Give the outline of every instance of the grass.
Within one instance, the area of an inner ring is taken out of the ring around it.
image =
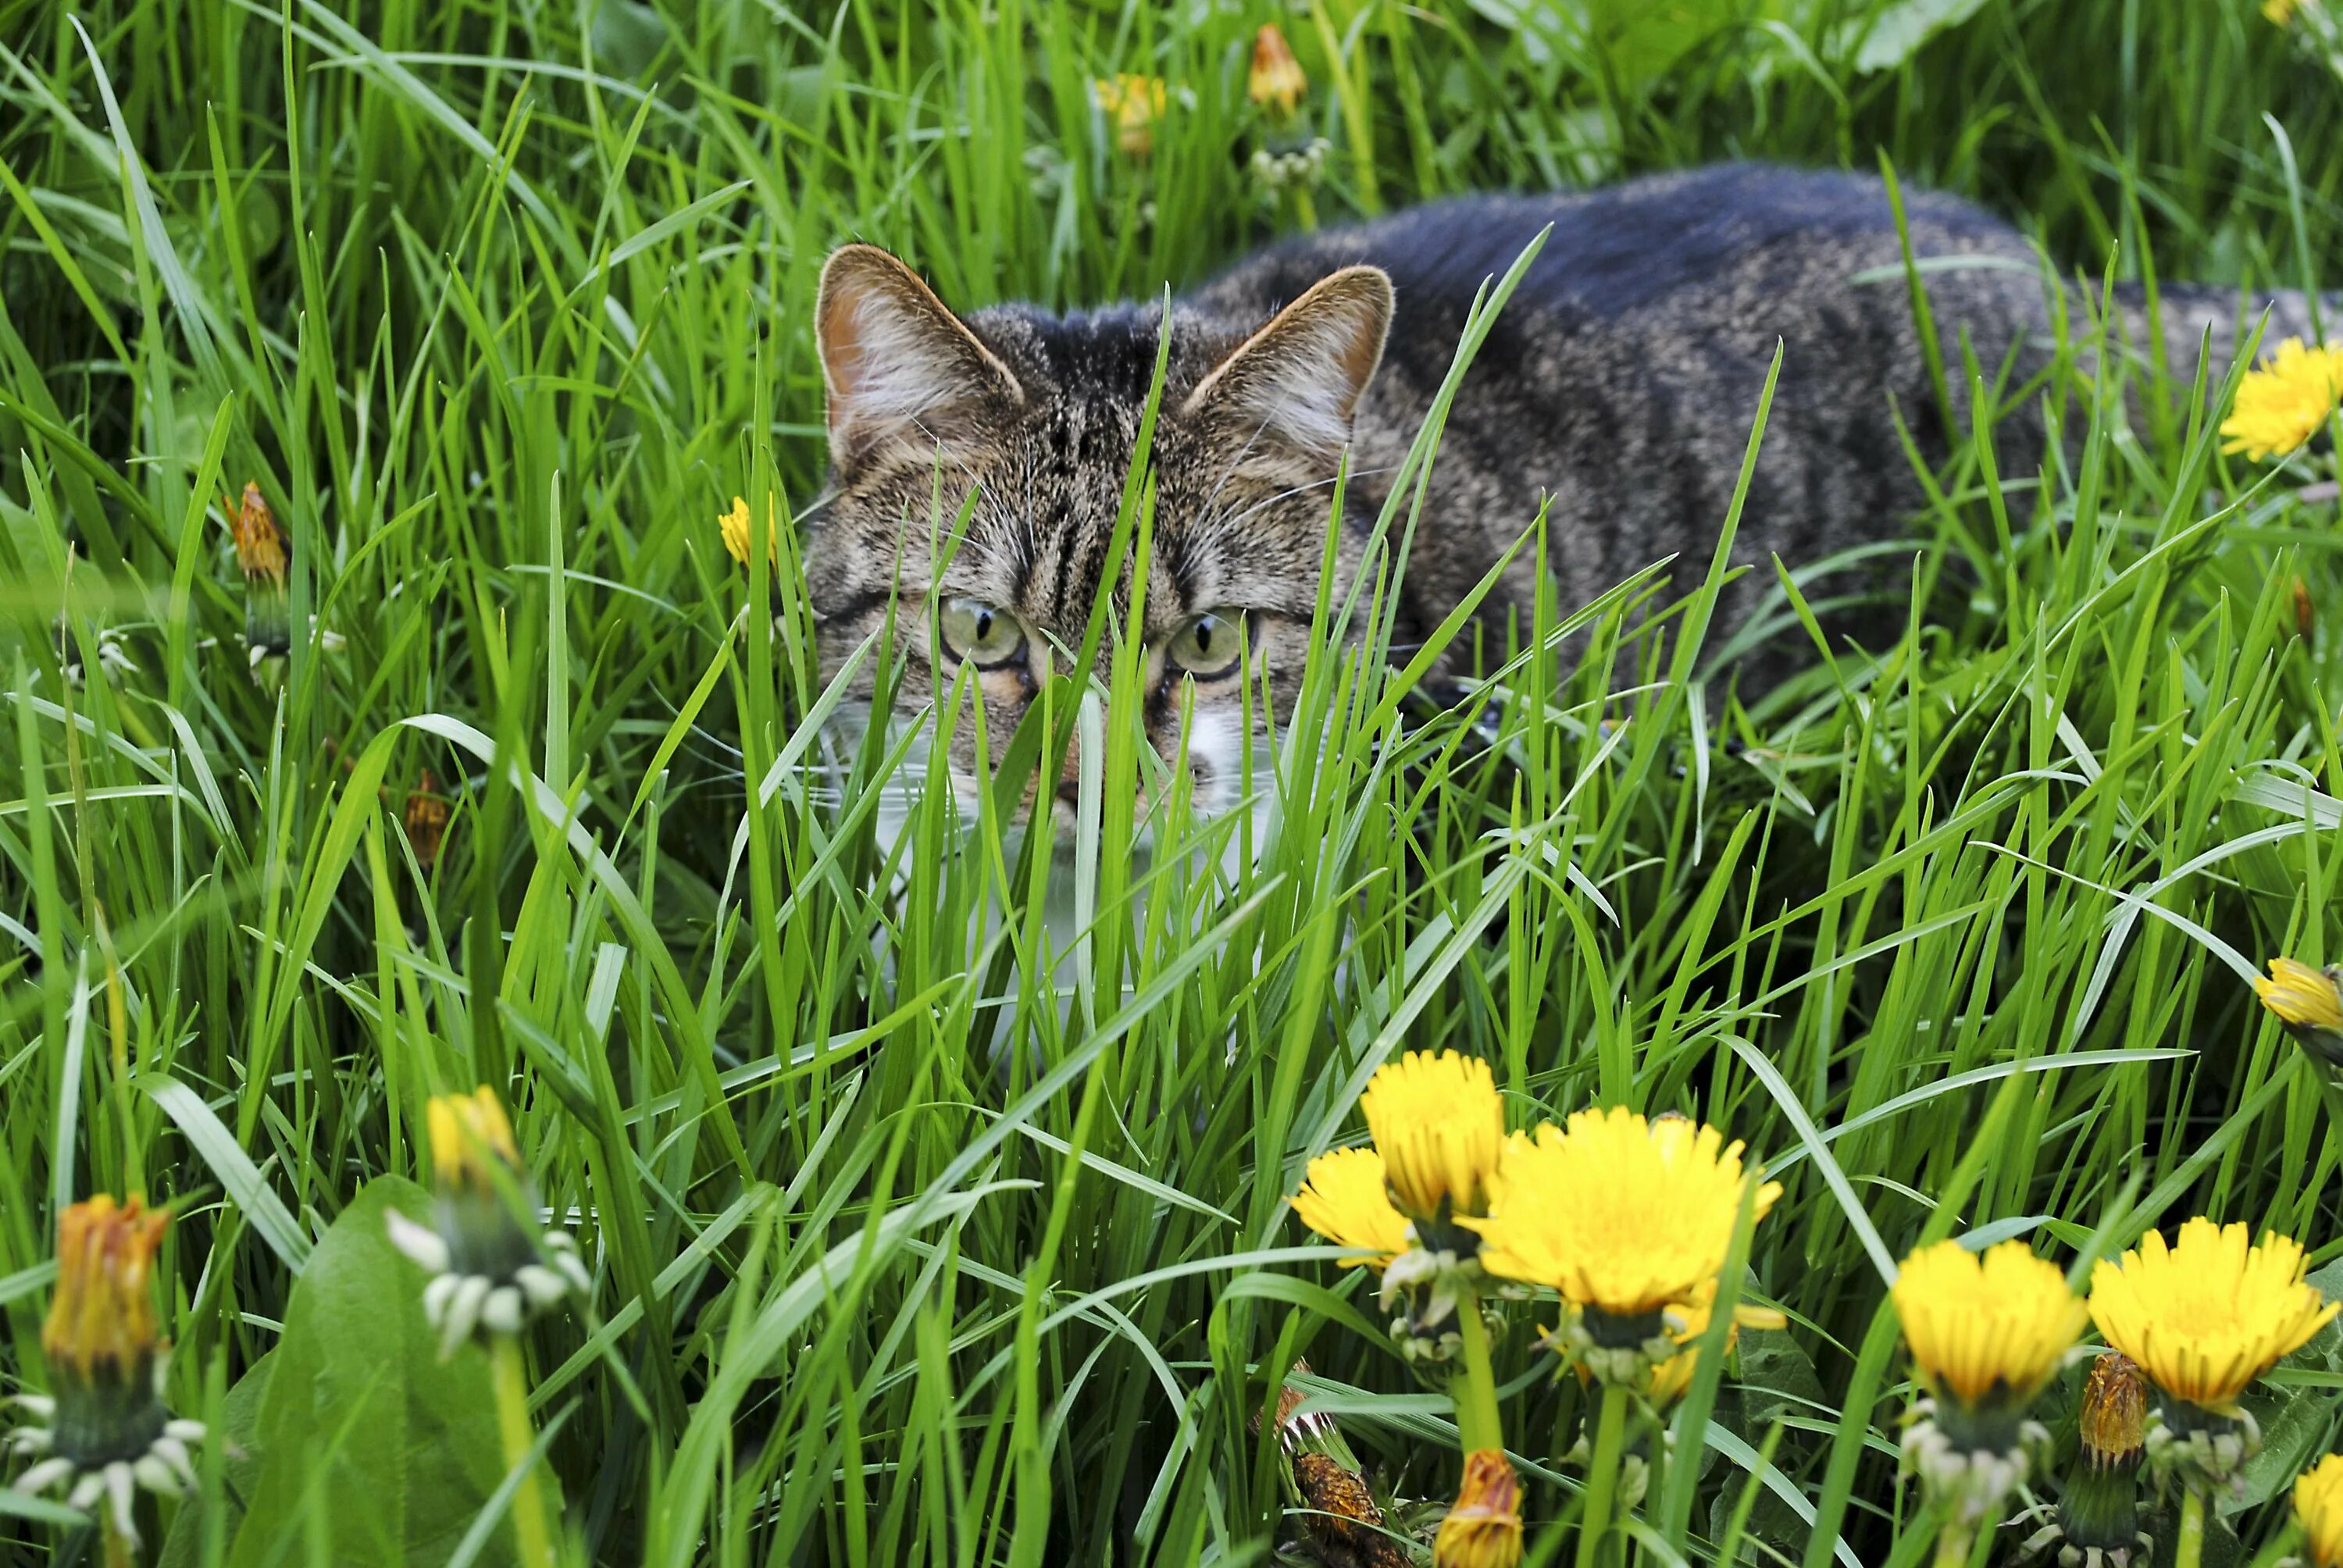
[[[1134,904],[1127,788],[1080,834],[1088,940],[1049,952],[1035,859],[928,805],[882,865],[876,745],[830,763],[789,528],[778,572],[736,573],[714,526],[733,494],[809,500],[821,467],[810,291],[827,249],[851,236],[898,249],[955,305],[1156,295],[1300,219],[1251,186],[1244,52],[1267,11],[1055,5],[372,6],[357,26],[324,5],[0,5],[0,648],[9,715],[0,791],[0,1368],[38,1386],[55,1217],[74,1196],[139,1190],[177,1210],[160,1262],[172,1406],[226,1429],[191,1503],[143,1516],[172,1562],[499,1561],[512,1500],[486,1355],[437,1362],[380,1216],[414,1200],[428,1096],[498,1085],[546,1204],[582,1230],[596,1298],[527,1335],[528,1397],[577,1561],[946,1564],[1259,1563],[1292,1537],[1273,1445],[1248,1420],[1290,1373],[1397,1497],[1444,1501],[1457,1480],[1452,1407],[1396,1358],[1371,1295],[1285,1210],[1309,1156],[1357,1136],[1356,1091],[1394,1050],[1445,1043],[1489,1060],[1518,1127],[1594,1101],[1690,1111],[1745,1139],[1788,1191],[1750,1242],[1746,1290],[1786,1310],[1788,1331],[1754,1333],[1643,1513],[1650,1560],[1906,1563],[1925,1545],[1893,1456],[1906,1387],[1885,1278],[1920,1240],[2024,1234],[2064,1263],[2201,1211],[2343,1250],[2321,1087],[2244,983],[2265,955],[2334,958],[2343,569],[2319,458],[2274,471],[2226,459],[2191,403],[2074,327],[2040,397],[2075,438],[2044,474],[1996,474],[1986,414],[1916,535],[1930,619],[1744,710],[1667,678],[1731,657],[1731,633],[1632,638],[1639,596],[1705,616],[1707,562],[1540,618],[1592,633],[1575,669],[1522,659],[1490,715],[1420,713],[1386,662],[1324,636],[1278,777],[1287,830],[1254,857],[1167,801],[1150,897]],[[1284,12],[1332,156],[1314,207],[1326,222],[1463,188],[1573,185],[1727,156],[1895,168],[1997,206],[2083,278],[2316,279],[2343,233],[2336,78],[2248,6],[2165,1],[1438,7],[1330,0]],[[1535,1562],[1569,1549],[1591,1407],[1534,1344],[1552,1309],[1509,1306],[1494,1352]],[[2271,1441],[2240,1507],[2216,1511],[2207,1560],[2278,1542],[2293,1470],[2335,1438],[2332,1331],[2257,1406]],[[290,534],[289,624],[333,632],[254,672],[220,497],[252,479]],[[1146,160],[1119,153],[1088,83],[1120,68],[1177,85]],[[96,1553],[93,1532],[0,1493],[6,1550]],[[442,839],[404,827],[432,795],[451,806]],[[1809,636],[1786,596],[1759,635]],[[1129,737],[1114,739],[1103,780],[1136,779]],[[1348,618],[1377,648],[1374,584]]]

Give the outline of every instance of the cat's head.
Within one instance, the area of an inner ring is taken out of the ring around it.
[[[822,275],[817,316],[831,457],[830,484],[811,517],[806,570],[826,675],[894,610],[901,715],[947,693],[963,664],[974,668],[990,759],[1001,758],[1049,671],[1065,672],[1081,647],[1098,596],[1158,354],[1161,308],[1127,307],[1062,317],[1012,305],[957,317],[904,264],[870,246],[849,246],[830,256]],[[1245,682],[1252,680],[1257,748],[1268,716],[1258,712],[1264,672],[1275,719],[1291,709],[1319,589],[1333,487],[1359,401],[1378,365],[1393,308],[1393,286],[1381,270],[1355,266],[1332,274],[1265,322],[1231,325],[1173,310],[1166,380],[1151,447],[1156,500],[1141,636],[1146,740],[1168,764],[1182,759],[1181,711],[1193,700],[1185,753],[1199,812],[1224,811],[1243,798]],[[949,738],[953,775],[962,791],[974,788],[978,721],[971,712]],[[1336,548],[1337,592],[1346,589],[1360,552],[1346,528]],[[1115,585],[1114,620],[1129,619],[1129,568]],[[1077,755],[1070,752],[1056,809],[1071,808]],[[867,661],[854,697],[870,695]],[[939,604],[932,641],[927,607]]]

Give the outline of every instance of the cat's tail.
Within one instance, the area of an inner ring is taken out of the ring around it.
[[[2343,295],[2321,295],[2315,320],[2309,296],[2299,290],[2252,290],[2217,285],[2169,284],[2160,286],[2153,313],[2140,285],[2118,285],[2115,296],[2122,333],[2134,351],[2145,354],[2160,337],[2167,373],[2182,393],[2197,375],[2200,354],[2205,356],[2208,395],[2217,390],[2238,354],[2251,342],[2256,361],[2267,360],[2290,337],[2309,344],[2319,340],[2321,327],[2327,342],[2343,345]]]

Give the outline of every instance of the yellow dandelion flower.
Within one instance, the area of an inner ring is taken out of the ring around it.
[[[2271,25],[2281,27],[2289,25],[2298,0],[2265,0],[2260,8],[2261,14]]]
[[[1744,1179],[1741,1141],[1726,1144],[1719,1131],[1674,1117],[1653,1121],[1623,1108],[1577,1111],[1563,1129],[1542,1125],[1534,1138],[1513,1139],[1495,1177],[1488,1216],[1462,1221],[1483,1234],[1482,1266],[1493,1274],[1554,1286],[1569,1302],[1618,1319],[1655,1314],[1669,1303],[1691,1299],[1722,1265],[1733,1233]],[[1779,1183],[1765,1183],[1755,1193],[1755,1213],[1763,1217],[1781,1192]]]
[[[1262,25],[1256,35],[1248,79],[1248,96],[1252,103],[1280,118],[1290,117],[1307,93],[1309,84],[1283,34],[1274,23]]]
[[[2298,1477],[2293,1491],[2294,1514],[2304,1533],[2307,1551],[2316,1568],[2343,1568],[2343,1456],[2329,1454]]]
[[[2148,1386],[2145,1374],[2129,1358],[2117,1352],[2105,1352],[2096,1358],[2083,1392],[2078,1416],[2079,1452],[2087,1463],[2096,1469],[2127,1464],[2144,1453]]]
[[[1093,84],[1093,102],[1115,126],[1118,146],[1122,152],[1135,157],[1144,157],[1152,151],[1154,125],[1169,106],[1168,89],[1161,78],[1132,74],[1120,74],[1112,77],[1097,79]]]
[[[1343,1259],[1344,1266],[1370,1264],[1380,1269],[1411,1246],[1407,1220],[1390,1202],[1383,1158],[1371,1149],[1339,1149],[1322,1154],[1310,1163],[1303,1186],[1292,1200],[1295,1212],[1306,1226],[1342,1246],[1375,1255]]]
[[[1433,1568],[1514,1568],[1523,1555],[1523,1524],[1518,1512],[1519,1483],[1512,1465],[1501,1450],[1476,1450],[1467,1455],[1458,1497],[1440,1525],[1433,1543]]]
[[[2259,367],[2247,371],[2239,385],[2231,413],[2220,427],[2225,453],[2241,453],[2257,461],[2294,451],[2318,431],[2343,395],[2343,348],[2306,346],[2299,337],[2289,337]]]
[[[2330,973],[2287,958],[2269,960],[2269,977],[2256,977],[2251,983],[2266,1008],[2290,1028],[2343,1029],[2343,997]]]
[[[1377,1070],[1359,1102],[1400,1211],[1425,1221],[1441,1218],[1443,1202],[1453,1215],[1480,1213],[1504,1144],[1503,1108],[1488,1065],[1478,1060],[1443,1050],[1441,1053],[1412,1052]]]
[[[1654,1367],[1643,1392],[1654,1407],[1664,1409],[1689,1389],[1698,1364],[1698,1343],[1708,1330],[1714,1313],[1716,1282],[1712,1277],[1689,1300],[1668,1306],[1663,1315],[1670,1336],[1683,1349]],[[1742,1328],[1783,1329],[1788,1320],[1780,1312],[1745,1303],[1736,1306],[1725,1342],[1725,1351],[1730,1355]]]
[[[487,1161],[493,1157],[509,1172],[518,1170],[519,1159],[506,1114],[488,1086],[480,1086],[473,1094],[436,1096],[427,1105],[427,1119],[436,1178],[442,1187],[489,1191],[494,1184]]]
[[[85,1380],[104,1371],[120,1379],[142,1374],[158,1344],[150,1296],[152,1261],[169,1221],[168,1212],[146,1210],[136,1196],[121,1205],[109,1195],[100,1194],[67,1208],[59,1222],[56,1291],[42,1332],[42,1351],[52,1367],[69,1366]]]
[[[2026,1241],[2013,1240],[1995,1245],[1980,1256],[1952,1240],[1925,1247],[1905,1260],[1891,1292],[1917,1373],[1931,1392],[1969,1409],[2023,1403],[2037,1392],[2089,1320],[2087,1310],[2054,1264],[2034,1256]]]
[[[2171,1247],[2154,1231],[2118,1262],[2103,1260],[2094,1268],[2090,1313],[2109,1345],[2132,1359],[2165,1394],[2218,1413],[2227,1413],[2241,1392],[2335,1316],[2337,1309],[2303,1280],[2305,1252],[2298,1242],[2271,1233],[2249,1247],[2247,1228],[2240,1223],[2224,1227],[2202,1216],[2184,1223]]]

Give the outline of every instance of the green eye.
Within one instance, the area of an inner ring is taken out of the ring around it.
[[[947,600],[940,611],[940,628],[947,649],[956,659],[987,668],[1008,663],[1022,650],[1026,635],[1020,621],[998,607],[970,599]]]
[[[1199,678],[1218,678],[1236,672],[1244,656],[1246,623],[1242,612],[1230,611],[1198,616],[1182,628],[1170,641],[1165,651],[1171,665]]]

